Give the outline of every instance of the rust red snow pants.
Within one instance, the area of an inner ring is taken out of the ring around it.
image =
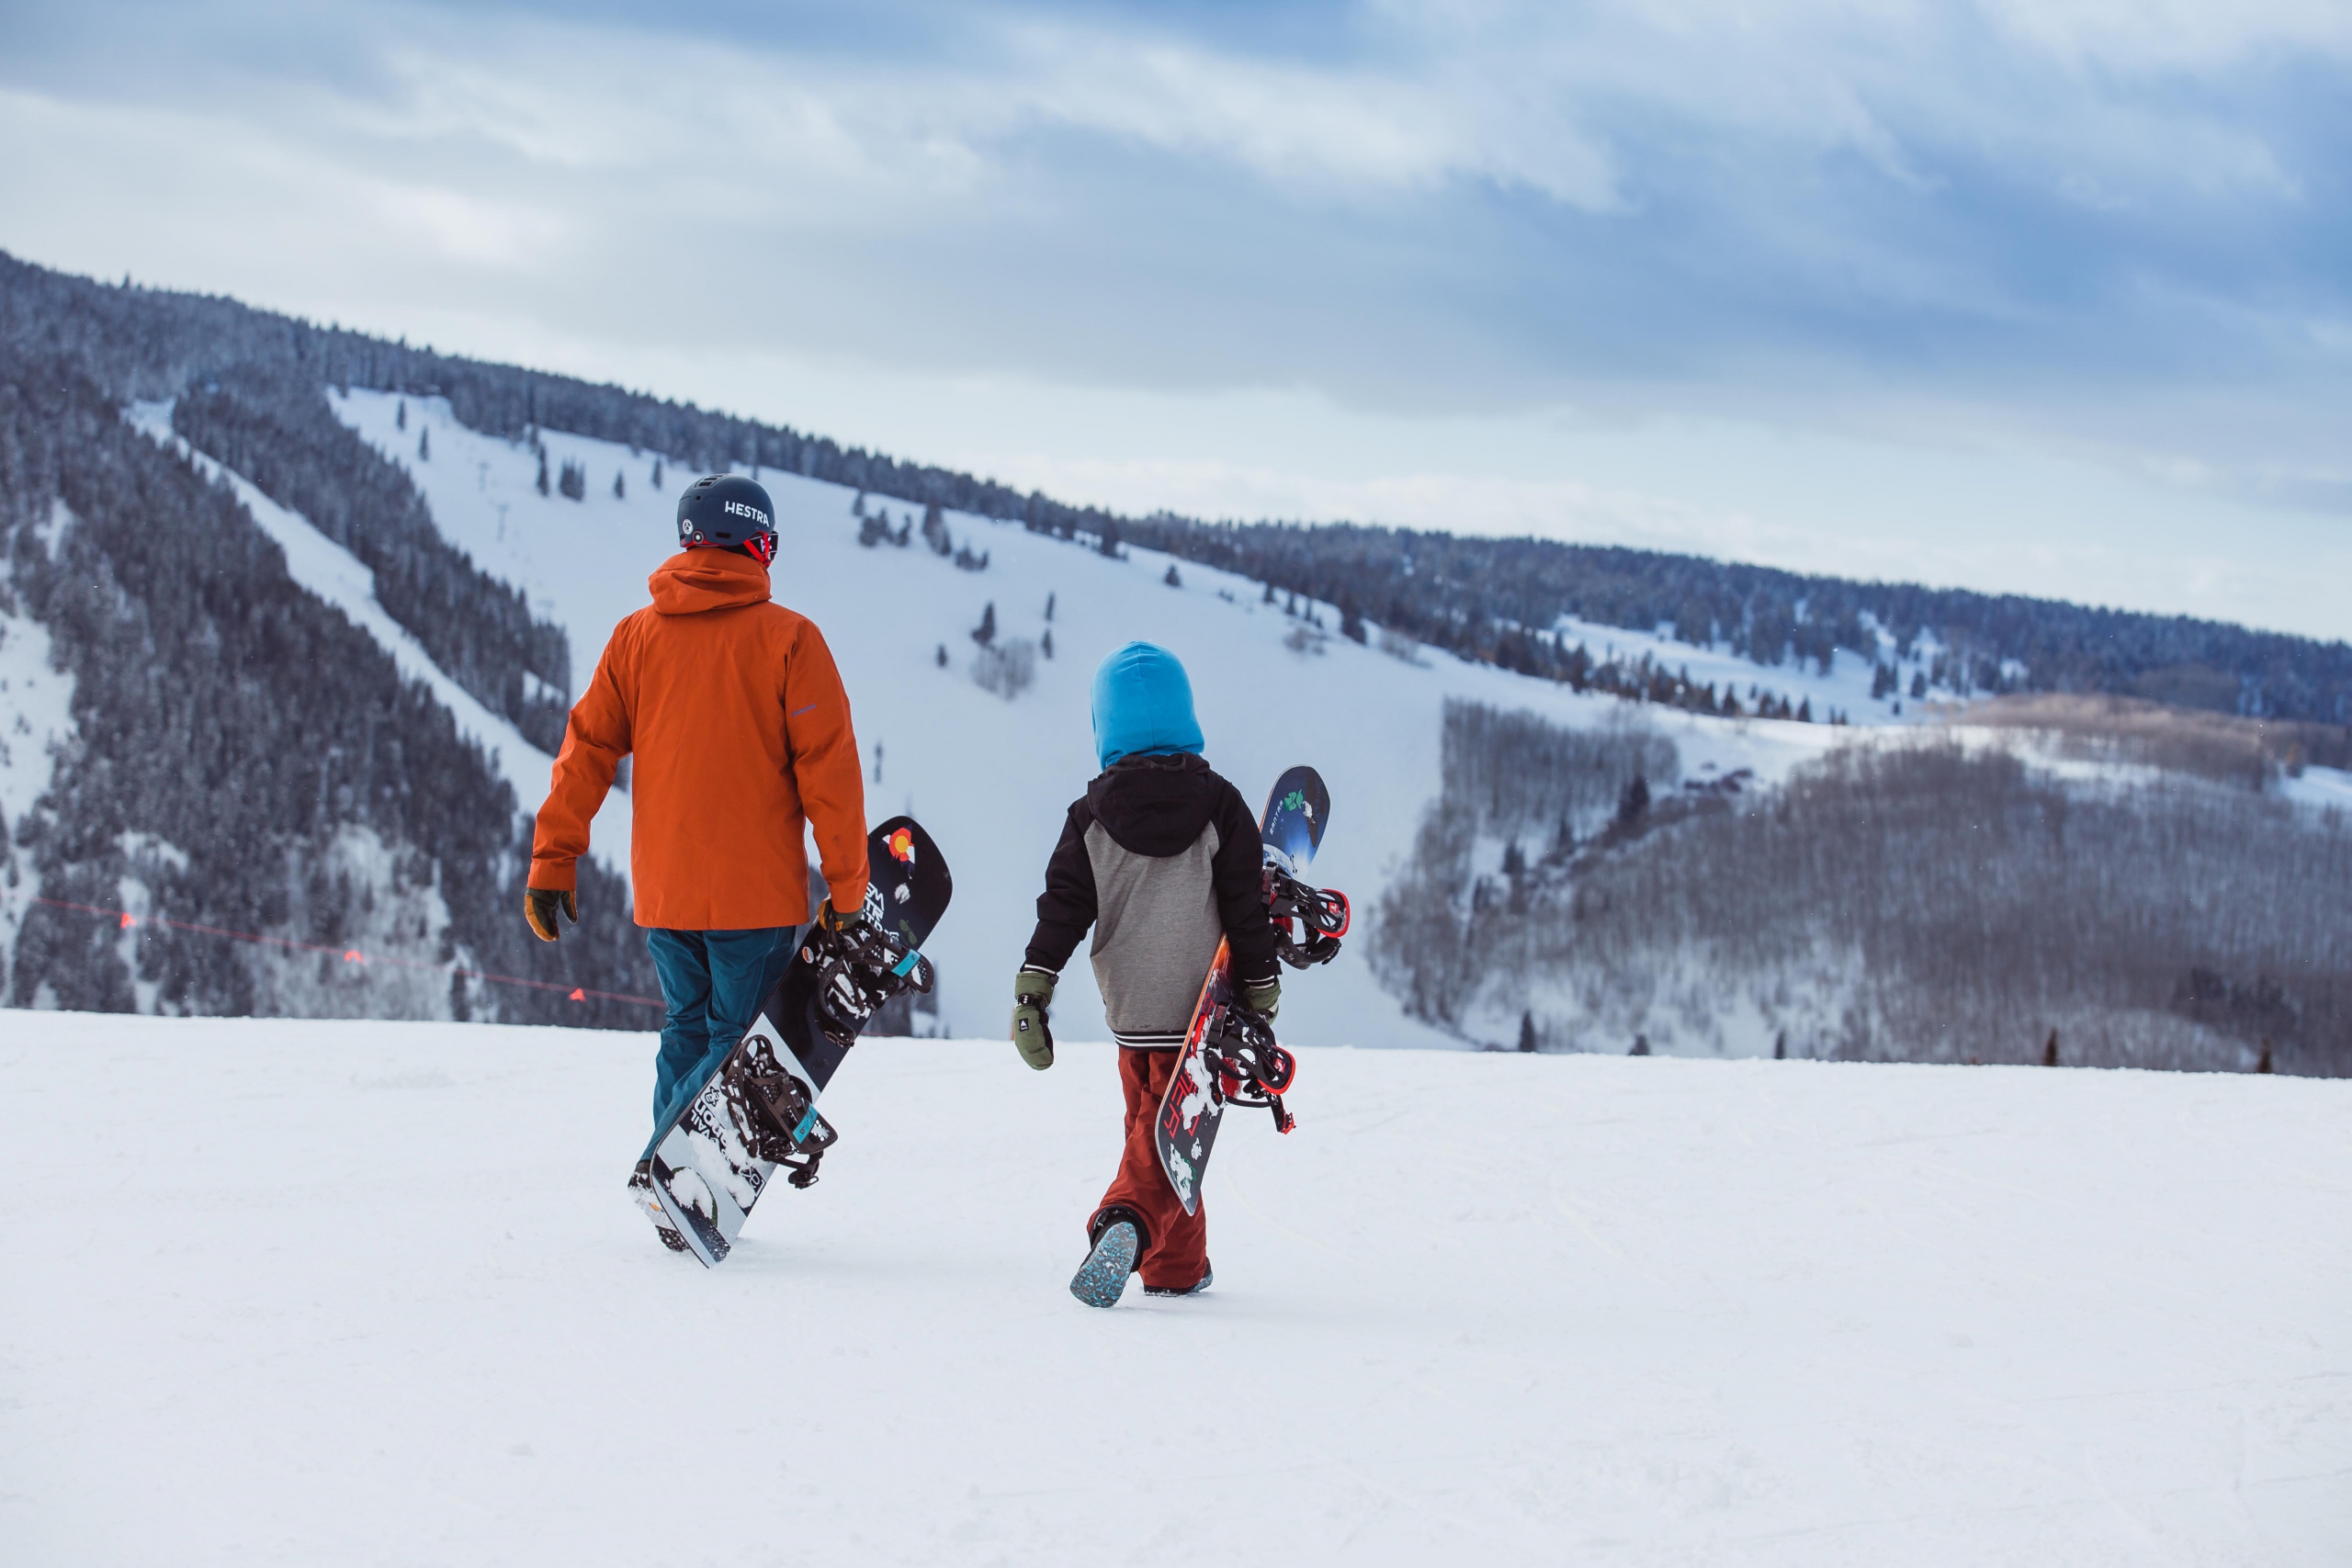
[[[1162,1095],[1182,1052],[1178,1049],[1140,1049],[1122,1047],[1117,1054],[1125,1104],[1125,1139],[1118,1172],[1094,1213],[1114,1205],[1125,1206],[1142,1216],[1148,1233],[1137,1268],[1147,1287],[1188,1290],[1207,1271],[1204,1205],[1188,1217],[1159,1165],[1152,1128]]]

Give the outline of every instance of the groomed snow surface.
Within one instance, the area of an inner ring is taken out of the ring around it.
[[[1307,1049],[1289,1139],[1251,1115],[1227,1128],[1207,1185],[1217,1284],[1205,1297],[1090,1312],[1063,1292],[1116,1151],[1118,1097],[1108,1047],[1068,1044],[1051,1073],[1031,1074],[1001,1042],[867,1042],[825,1103],[843,1139],[816,1190],[773,1193],[719,1271],[662,1251],[621,1190],[650,1097],[650,1036],[422,1024],[169,1020],[6,1012],[0,1084],[27,1176],[0,1223],[0,1553],[11,1568],[119,1564],[1574,1563],[1582,1564],[2344,1564],[2352,1549],[2352,1084],[2273,1077]]]

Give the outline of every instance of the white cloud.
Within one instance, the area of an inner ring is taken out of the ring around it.
[[[662,390],[1118,503],[1549,531],[1962,581],[2036,558],[2016,539],[1965,542],[1956,502],[1933,530],[1881,529],[1879,513],[1835,507],[1850,451],[1775,458],[1756,431],[1844,432],[1907,456],[1870,491],[1886,502],[1945,471],[1917,453],[1952,430],[1989,431],[2146,486],[2258,540],[2244,496],[2318,507],[2352,491],[2337,453],[2352,310],[2314,191],[2332,187],[2267,94],[2272,62],[2352,60],[2352,6],[2287,0],[2044,0],[1381,5],[1340,17],[1326,49],[1254,50],[1240,25],[1209,39],[1159,13],[958,13],[953,47],[729,40],[577,19],[363,3],[334,13],[334,70],[274,42],[281,14],[193,3],[154,23],[159,41],[107,39],[86,57],[0,59],[0,243],[37,260],[175,283]],[[2009,454],[1968,503],[2030,515],[2054,540],[2075,514],[2036,498],[2041,470]],[[1622,418],[1626,434],[1560,444],[1523,413],[1573,400]],[[1234,418],[1220,394],[1298,387],[1326,412]],[[1116,393],[1165,389],[1132,443],[1093,417]],[[1665,414],[1720,421],[1663,459],[1639,433]],[[2264,570],[2195,602],[2259,621]],[[1430,429],[1468,408],[1488,434],[1430,458]],[[1298,454],[1317,420],[1358,432],[1329,462]],[[2171,604],[2185,524],[2139,599]],[[988,419],[1010,380],[1027,425]],[[2084,504],[2109,520],[2131,508],[2105,491]],[[2139,570],[2106,544],[2099,571]]]

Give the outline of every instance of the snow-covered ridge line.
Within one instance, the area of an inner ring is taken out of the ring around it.
[[[481,746],[503,778],[514,788],[520,809],[533,812],[547,795],[553,758],[532,745],[505,716],[493,713],[439,668],[416,637],[390,615],[377,598],[373,571],[299,513],[281,506],[245,478],[193,447],[172,429],[170,401],[131,403],[125,414],[133,426],[185,459],[193,461],[209,478],[226,482],[263,531],[281,547],[293,581],[339,611],[390,654],[403,677],[421,682],[451,712],[460,732]],[[627,793],[616,789],[595,823],[595,853],[626,876],[630,834]]]

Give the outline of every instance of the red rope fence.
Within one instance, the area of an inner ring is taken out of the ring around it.
[[[356,948],[342,948],[198,923],[40,897],[15,896],[33,904],[113,919],[119,930],[130,930],[143,924],[337,957],[348,964],[389,964],[560,994],[576,1002],[604,999],[659,1008],[664,1005],[659,998],[573,987],[466,967],[452,964],[435,964],[388,954],[368,954]]]

